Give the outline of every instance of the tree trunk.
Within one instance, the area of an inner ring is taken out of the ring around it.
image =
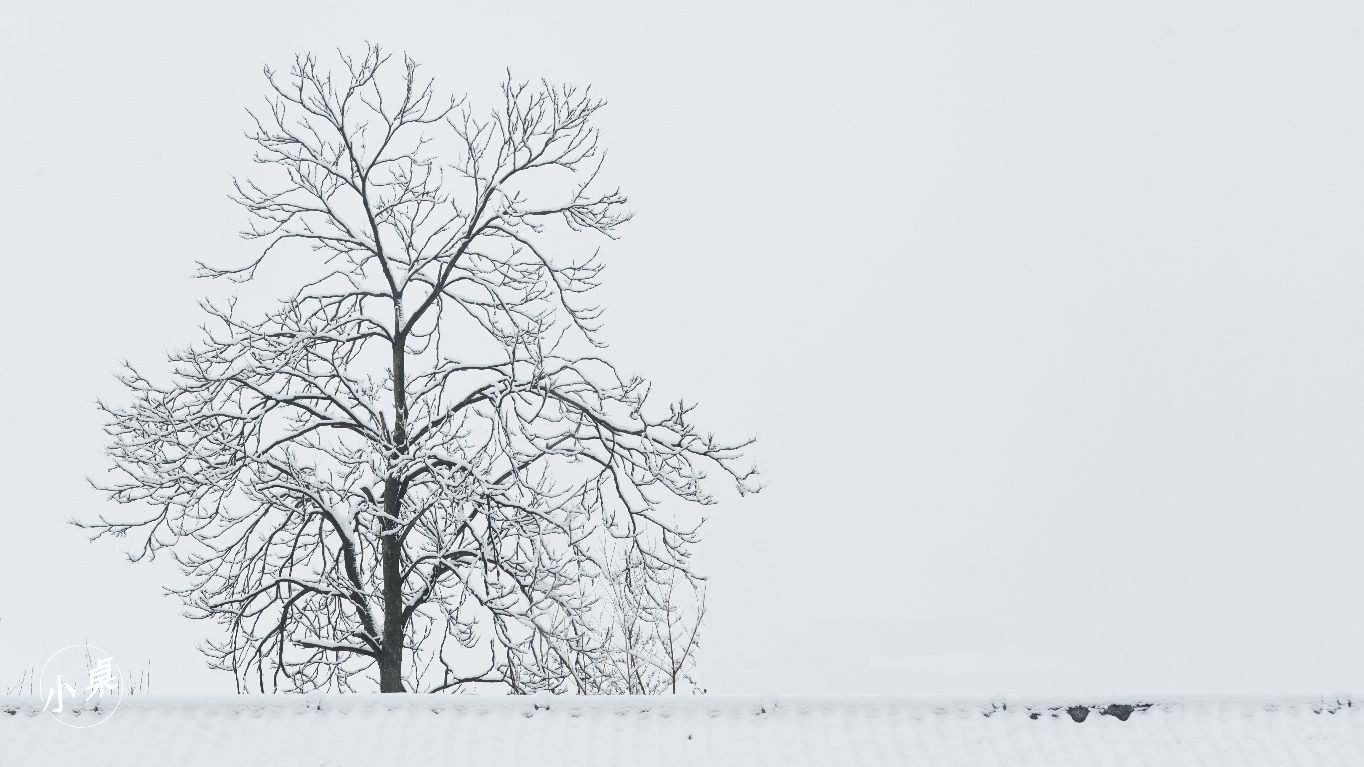
[[[383,535],[380,546],[382,562],[384,617],[379,665],[380,669],[380,689],[382,693],[403,692],[402,672],[404,632],[400,542],[396,532],[401,508],[400,483],[396,475],[385,478]],[[400,455],[407,451],[406,440],[405,344],[401,328],[403,314],[400,303],[395,309],[395,339],[392,348],[395,452]]]
[[[402,597],[399,542],[396,535],[386,534],[396,526],[391,520],[396,518],[399,510],[398,485],[396,478],[388,478],[385,483],[385,512],[389,518],[385,520],[384,527],[386,532],[381,542],[384,614],[381,648],[379,663],[381,692],[403,692],[402,673],[403,648]]]

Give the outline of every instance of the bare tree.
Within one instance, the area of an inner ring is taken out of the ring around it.
[[[592,119],[604,104],[583,88],[505,80],[493,110],[477,112],[462,99],[441,99],[413,61],[370,48],[330,71],[310,55],[297,57],[286,75],[266,69],[269,108],[252,113],[258,174],[234,180],[234,199],[253,219],[244,236],[262,244],[257,256],[235,269],[201,265],[201,275],[249,284],[287,255],[286,274],[305,274],[273,309],[249,315],[236,299],[201,303],[207,319],[202,340],[171,357],[170,381],[158,384],[129,366],[120,377],[132,396],[127,406],[105,405],[114,478],[100,485],[115,502],[151,506],[147,515],[82,523],[97,537],[135,535],[135,561],[167,551],[182,567],[187,583],[175,589],[196,617],[222,622],[222,637],[204,647],[213,665],[234,672],[241,690],[353,689],[356,680],[377,680],[380,691],[455,690],[486,682],[521,692],[539,689],[588,691],[610,661],[607,596],[628,562],[632,584],[695,579],[687,559],[701,520],[679,521],[676,501],[711,503],[706,472],[717,472],[743,492],[757,490],[755,472],[742,462],[743,447],[697,430],[685,401],[654,409],[645,380],[623,375],[600,354],[600,307],[592,301],[603,270],[595,249],[577,243],[589,235],[611,238],[629,217],[622,193],[599,187],[603,155]]]
[[[609,596],[611,622],[607,633],[605,673],[599,673],[590,678],[588,691],[597,694],[676,694],[680,692],[704,692],[693,675],[705,611],[705,592],[694,579],[676,576],[666,580],[636,577],[643,569],[635,565],[611,569],[617,574]]]

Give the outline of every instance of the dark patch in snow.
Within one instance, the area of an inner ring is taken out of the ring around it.
[[[1094,705],[1053,706],[1037,709],[1029,709],[1028,717],[1032,720],[1039,720],[1044,714],[1056,719],[1063,713],[1069,716],[1074,722],[1079,723],[1086,721],[1092,712],[1104,716],[1110,716],[1124,722],[1128,720],[1133,713],[1145,711],[1151,708],[1153,704],[1137,702],[1135,703],[1114,703],[1101,706]],[[1005,710],[1003,706],[998,705],[995,711]],[[985,711],[985,716],[990,716],[994,711]]]
[[[1332,715],[1344,709],[1353,707],[1353,700],[1348,698],[1331,701],[1323,699],[1319,705],[1312,705],[1313,713],[1320,714],[1324,713]],[[1266,706],[1266,711],[1272,711],[1277,709],[1277,707]]]
[[[1102,715],[1113,716],[1121,721],[1125,721],[1136,711],[1144,711],[1150,708],[1151,704],[1141,703],[1135,704],[1111,704],[1106,707],[1100,712]]]

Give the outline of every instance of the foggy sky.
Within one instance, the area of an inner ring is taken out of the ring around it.
[[[227,200],[229,174],[250,170],[244,107],[262,102],[262,64],[286,67],[294,51],[356,49],[367,39],[413,55],[441,88],[487,102],[503,72],[589,84],[606,99],[607,176],[630,194],[637,217],[604,252],[609,353],[625,369],[653,378],[659,397],[698,399],[700,422],[730,437],[753,435],[767,490],[712,507],[699,561],[711,584],[700,676],[713,693],[905,694],[1322,693],[1364,689],[1359,561],[1364,501],[1364,217],[1364,7],[1356,3],[1076,2],[1044,3],[406,3],[8,4],[0,12],[3,269],[0,475],[7,523],[0,539],[0,691],[61,646],[89,639],[131,668],[150,667],[153,692],[231,692],[231,676],[208,671],[193,646],[212,627],[186,620],[158,588],[177,581],[169,562],[130,567],[117,544],[89,542],[64,520],[109,508],[84,480],[104,469],[97,399],[121,396],[112,374],[122,358],[160,374],[165,353],[197,337],[196,298],[215,287],[189,279],[196,259],[227,263],[249,252],[236,236],[245,216]]]

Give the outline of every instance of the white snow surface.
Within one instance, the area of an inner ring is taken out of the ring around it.
[[[61,726],[33,698],[0,698],[0,765],[69,765],[345,767],[396,764],[542,765],[548,767],[704,765],[710,767],[785,765],[969,765],[973,767],[1216,766],[1364,765],[1364,702],[1347,697],[1264,699],[1234,698],[1167,698],[1080,702],[1073,700],[963,700],[682,697],[492,697],[401,695],[193,697],[127,697],[109,720],[87,730]],[[1115,703],[1148,703],[1120,721]],[[72,723],[87,715],[66,713]]]

